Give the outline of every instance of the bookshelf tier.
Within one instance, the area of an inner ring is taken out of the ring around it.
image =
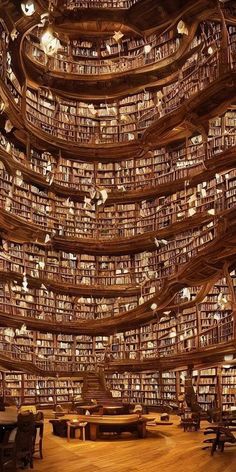
[[[155,407],[164,405],[178,405],[178,400],[184,393],[185,380],[187,375],[186,371],[177,370],[167,372],[149,371],[142,373],[119,373],[107,374],[106,378],[107,384],[112,391],[114,397],[122,401],[134,403],[142,403],[149,407]],[[206,411],[215,407],[221,408],[224,410],[229,410],[236,407],[236,401],[235,397],[236,389],[236,368],[233,366],[226,368],[221,365],[215,365],[210,368],[195,370],[192,373],[192,379],[197,401],[203,410]]]
[[[154,328],[153,320],[165,318],[165,313],[172,314],[172,322],[170,334],[167,327],[163,342],[158,348],[158,355],[162,351],[172,355],[172,348],[175,349],[177,344],[183,349],[188,349],[189,345],[185,338],[193,338],[193,348],[196,348],[196,340],[200,330],[208,330],[218,322],[226,324],[233,333],[232,307],[234,302],[231,286],[234,287],[234,281],[227,275],[225,280],[214,284],[214,280],[202,287],[181,287],[181,282],[176,289],[176,294],[168,304],[166,289],[153,298],[151,294],[144,295],[140,298],[124,298],[108,299],[93,297],[76,297],[64,294],[58,294],[51,291],[44,285],[38,288],[29,287],[25,276],[22,286],[15,281],[10,283],[6,282],[1,284],[0,299],[0,316],[2,325],[18,328],[23,324],[43,332],[88,333],[113,333],[131,326],[141,326],[147,320],[151,320],[149,331]],[[201,319],[206,321],[199,325],[198,314],[200,309],[203,313]],[[151,343],[153,347],[150,352],[151,356],[155,355],[156,344]],[[197,344],[204,347],[205,340],[204,336]],[[161,300],[161,296],[166,300],[165,304],[154,303]],[[178,314],[183,312],[187,314],[182,319]],[[214,333],[211,332],[212,340],[210,344],[214,344]],[[178,327],[179,339],[177,336],[177,323],[181,323]],[[155,332],[159,330],[158,323],[155,327]],[[156,340],[156,333],[152,334]],[[224,314],[220,313],[222,307]],[[152,338],[151,333],[147,337]],[[225,338],[222,342],[227,342]],[[176,317],[177,321],[173,324]]]
[[[73,202],[81,202],[95,186],[100,189],[106,189],[108,194],[106,204],[113,203],[133,202],[165,195],[202,183],[219,172],[232,168],[234,150],[236,143],[235,127],[236,117],[236,111],[233,105],[225,113],[210,120],[209,125],[208,136],[194,133],[190,138],[171,146],[167,145],[145,152],[142,158],[128,156],[117,162],[104,163],[99,161],[93,162],[85,162],[78,160],[71,160],[63,156],[37,150],[28,141],[27,145],[15,145],[7,134],[2,132],[0,136],[0,159],[8,171],[14,176],[17,172],[27,184],[29,183],[54,194],[68,198]]]
[[[157,36],[156,34],[148,35],[144,38],[133,34],[133,38],[126,35],[117,43],[113,37],[109,38],[89,41],[84,38],[70,40],[65,47],[61,47],[55,56],[48,57],[40,46],[40,40],[41,30],[37,27],[26,36],[23,46],[23,56],[26,55],[26,67],[27,65],[27,58],[31,62],[27,69],[28,74],[32,73],[32,62],[44,68],[47,67],[47,73],[61,74],[67,79],[71,76],[85,76],[88,81],[94,80],[93,76],[108,75],[110,79],[112,75],[122,76],[125,72],[130,71],[161,62],[169,56],[173,56],[173,63],[175,58],[174,54],[180,49],[182,53],[186,47],[185,44],[190,42],[189,38],[184,43],[184,47],[182,47],[182,37],[178,35],[177,30],[170,30],[163,34]],[[192,48],[197,46],[196,40],[191,47]],[[145,52],[147,48],[151,48],[149,52]]]
[[[42,370],[51,371],[95,370],[96,366],[101,365],[110,368],[122,368],[142,365],[144,370],[146,364],[161,361],[183,365],[189,362],[192,353],[196,363],[205,358],[208,363],[212,355],[218,358],[225,355],[224,345],[228,349],[229,343],[234,341],[235,324],[234,315],[232,309],[232,293],[229,288],[226,279],[222,279],[213,285],[206,296],[196,304],[194,290],[189,291],[192,303],[182,303],[182,307],[180,300],[184,300],[183,294],[178,297],[179,302],[174,308],[163,311],[157,320],[133,329],[120,332],[116,331],[115,335],[61,334],[38,331],[30,331],[25,324],[16,329],[7,327],[1,329],[1,361],[6,362],[8,357],[17,362],[26,362],[29,370],[31,364]],[[42,310],[39,320],[43,321],[43,315],[54,313],[54,324],[60,320],[59,330],[63,331],[65,308],[70,315],[69,320],[73,328],[73,322],[80,314],[74,302],[74,311],[70,312],[69,299],[65,297],[60,299],[47,298],[45,303],[45,299],[39,291],[37,301],[38,311]],[[1,312],[4,307],[4,303],[10,303],[11,315],[14,318],[18,311],[34,310],[33,297],[29,295],[19,297],[20,290],[14,290],[13,298],[10,292],[1,293]],[[232,274],[232,285],[236,284],[236,278]],[[221,352],[217,351],[217,347],[220,343],[222,347]]]
[[[187,373],[185,370],[172,370],[165,372],[161,372],[153,370],[140,373],[106,373],[106,382],[107,388],[111,390],[113,397],[125,403],[140,403],[150,407],[156,407],[164,405],[178,405],[178,400],[184,394],[185,386],[185,381]],[[82,392],[83,384],[83,378],[82,374],[77,377],[65,377],[59,378],[39,376],[15,371],[10,372],[6,371],[1,373],[1,394],[6,400],[10,398],[15,401],[18,406],[25,403],[47,403],[53,406],[58,403],[64,403],[72,401],[74,397],[80,397]],[[202,409],[206,411],[213,407],[220,407],[224,410],[229,410],[236,405],[235,399],[236,383],[236,374],[235,365],[227,368],[221,365],[215,365],[212,367],[192,371],[192,380],[197,400]]]
[[[0,206],[2,213],[10,213],[12,217],[20,217],[25,223],[35,225],[35,231],[42,230],[51,237],[56,235],[64,238],[113,239],[137,238],[146,233],[161,234],[166,232],[170,234],[181,227],[183,221],[189,227],[188,220],[192,222],[193,227],[210,221],[232,208],[234,199],[235,187],[235,170],[223,171],[217,173],[211,178],[191,186],[185,181],[184,189],[168,195],[131,203],[113,203],[108,201],[105,205],[101,200],[92,199],[91,194],[84,198],[83,202],[61,197],[50,189],[44,188],[28,183],[21,172],[17,170],[13,173],[7,169],[8,165],[6,161],[0,165],[0,176],[2,192],[0,198]],[[226,155],[227,165],[231,167],[231,153]],[[91,185],[90,192],[96,192]],[[108,195],[107,189],[103,188],[104,192]]]
[[[51,290],[58,293],[67,293],[71,295],[91,294],[96,297],[99,293],[106,297],[119,296],[123,298],[142,295],[145,299],[148,294],[154,293],[165,283],[165,279],[171,276],[175,276],[182,266],[198,255],[205,247],[217,237],[217,229],[211,223],[199,230],[180,233],[165,244],[161,241],[156,251],[138,253],[133,255],[103,256],[79,254],[57,250],[53,250],[51,246],[39,244],[21,244],[3,240],[0,255],[0,280],[10,281],[15,280],[16,283],[21,284],[25,276],[30,287],[36,287],[44,284]]]
[[[181,71],[184,78],[164,87],[161,91],[150,92],[146,91],[120,99],[113,103],[99,103],[99,105],[67,100],[57,97],[51,91],[47,94],[42,88],[35,89],[28,87],[26,91],[26,103],[25,120],[32,127],[61,140],[73,143],[81,143],[90,145],[125,143],[136,140],[141,138],[143,134],[157,119],[167,115],[180,107],[184,95],[186,100],[190,99],[219,78],[219,55],[218,51],[208,57],[201,64],[196,60],[196,71],[191,61],[189,63],[189,71]],[[231,63],[232,71],[235,63]]]
[[[193,254],[191,258],[181,266],[177,268],[176,272],[171,275],[163,274],[167,278],[160,279],[156,278],[156,272],[143,270],[143,282],[140,283],[140,298],[133,299],[131,303],[138,301],[139,306],[128,305],[128,312],[115,316],[109,316],[106,320],[106,326],[102,326],[94,320],[91,324],[77,326],[77,329],[87,330],[106,329],[115,329],[121,327],[134,325],[148,319],[155,317],[155,310],[160,311],[174,303],[175,305],[179,303],[178,297],[173,303],[173,296],[185,287],[197,286],[203,285],[203,294],[208,286],[207,284],[214,280],[226,267],[233,267],[235,256],[235,237],[234,232],[235,222],[234,209],[228,214],[228,218],[220,221],[217,228],[218,232],[215,240],[209,242],[207,246],[198,253]],[[43,290],[47,291],[52,289],[48,283],[48,288],[43,284],[43,280],[23,272],[20,277],[16,275],[16,285],[22,286],[25,292],[34,287],[38,287],[42,285]],[[144,253],[144,258],[140,258],[140,266],[141,272],[147,261],[147,254]],[[4,255],[3,251],[3,264],[9,264],[9,258],[7,261],[7,250]],[[40,271],[43,261],[38,258],[36,264],[40,263],[35,270]],[[18,316],[18,322],[15,317],[13,320],[19,324],[24,318]],[[17,251],[13,255],[13,259],[20,254],[16,245]],[[56,286],[54,282],[54,291],[60,293],[60,289],[55,290]],[[65,322],[62,329],[68,329]],[[155,307],[154,312],[152,309],[153,303]],[[61,289],[62,295],[66,291]],[[104,289],[104,296],[108,294]],[[102,288],[99,292],[102,297]],[[40,320],[44,319],[41,313]],[[4,278],[11,279],[9,275]],[[91,289],[91,296],[93,291],[93,286]],[[109,296],[113,293],[111,289]],[[16,260],[16,265],[20,262]],[[33,323],[33,319],[29,322]]]
[[[22,102],[23,116],[27,123],[35,129],[41,130],[43,134],[50,135],[62,141],[92,145],[96,145],[102,143],[107,144],[126,143],[140,139],[145,130],[149,128],[156,120],[172,112],[180,107],[184,96],[186,101],[197,95],[219,78],[222,73],[222,62],[225,58],[224,50],[220,48],[221,44],[221,35],[220,24],[215,26],[212,41],[208,42],[208,35],[204,32],[207,47],[202,49],[205,54],[200,63],[196,52],[186,60],[180,72],[178,80],[156,91],[144,91],[119,99],[113,103],[101,103],[96,104],[63,98],[58,96],[50,90],[43,88],[24,87],[23,96],[16,83],[16,79],[11,68],[11,61],[1,64],[1,76],[7,87],[7,80],[9,75],[14,86],[19,91],[15,99],[15,104],[20,107]],[[229,25],[229,49],[228,53],[231,59],[227,64],[223,62],[224,72],[228,70],[234,71],[235,28]],[[14,96],[11,85],[10,95]],[[7,54],[3,54],[3,58],[8,58]]]

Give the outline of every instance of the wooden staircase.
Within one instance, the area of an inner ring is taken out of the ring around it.
[[[82,392],[82,397],[85,402],[91,402],[92,399],[97,401],[98,404],[103,404],[116,405],[121,402],[116,399],[112,397],[112,393],[106,387],[104,375],[103,373],[89,372],[85,375]]]

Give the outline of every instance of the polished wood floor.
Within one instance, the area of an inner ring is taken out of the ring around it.
[[[174,426],[157,426],[148,428],[148,437],[144,439],[136,439],[127,433],[119,438],[112,437],[94,442],[89,441],[83,442],[77,439],[72,440],[68,443],[65,439],[53,436],[51,432],[51,425],[46,421],[44,440],[44,460],[34,459],[34,472],[41,472],[145,472],[236,472],[236,447],[226,449],[224,453],[218,452],[211,458],[209,450],[202,451],[203,432],[208,423],[203,423],[200,432],[183,432],[178,426],[179,418],[174,418]]]

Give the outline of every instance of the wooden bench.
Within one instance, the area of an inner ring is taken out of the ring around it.
[[[76,421],[79,423],[87,423],[87,427],[89,431],[89,438],[94,441],[98,438],[100,433],[109,432],[114,432],[120,434],[123,432],[130,432],[138,435],[139,438],[145,438],[146,434],[146,424],[149,419],[133,414],[128,415],[106,415],[102,416],[84,415],[78,415],[78,417],[72,421],[75,425]]]

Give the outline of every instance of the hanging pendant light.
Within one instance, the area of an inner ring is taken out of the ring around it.
[[[26,1],[21,3],[21,8],[23,12],[26,16],[32,16],[35,12],[35,5],[33,1],[31,0]]]
[[[144,53],[146,54],[150,53],[151,49],[152,51],[152,46],[150,44],[146,44],[144,47]]]
[[[55,36],[53,31],[51,27],[49,26],[43,33],[41,37],[40,43],[43,50],[46,55],[51,56],[57,53],[58,50],[61,46],[60,42]]]
[[[183,20],[180,20],[177,25],[177,32],[182,35],[187,35],[189,34],[187,26]]]

